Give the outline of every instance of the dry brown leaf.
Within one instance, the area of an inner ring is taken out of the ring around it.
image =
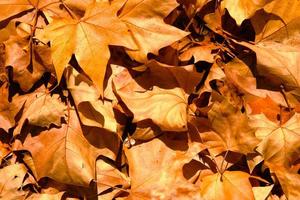
[[[127,52],[131,57],[140,62],[144,62],[147,61],[147,54],[150,53],[158,54],[158,50],[163,47],[170,45],[174,42],[179,40],[190,33],[185,32],[170,25],[168,25],[163,21],[166,16],[179,5],[175,0],[167,0],[163,1],[159,0],[128,0],[125,4],[120,13],[119,17],[123,23],[124,22],[129,29],[133,39],[138,47],[138,50],[127,50]]]
[[[79,73],[74,69],[68,66],[67,71],[67,86],[70,91],[73,98],[79,114],[80,119],[83,124],[87,126],[93,126],[101,128],[104,128],[113,132],[117,132],[117,124],[112,108],[112,103],[108,101],[104,100],[103,101],[98,99],[98,95],[97,90],[92,83],[87,77]]]
[[[274,170],[277,177],[281,185],[285,195],[289,200],[296,200],[299,198],[300,194],[300,175],[297,173],[292,172],[287,169],[283,168],[284,167],[279,167],[275,165],[276,166],[272,166],[272,170]]]
[[[204,199],[209,200],[225,200],[229,199],[236,200],[242,199],[249,200],[254,200],[254,195],[252,191],[252,187],[249,181],[249,179],[250,175],[244,172],[240,171],[226,171],[222,174],[217,173],[213,175],[207,176],[202,180],[201,189],[201,194]]]
[[[244,20],[247,19],[248,19],[253,16],[256,11],[262,8],[270,2],[273,0],[223,0],[222,3],[223,9],[226,8],[230,14],[236,21],[237,25],[241,25]]]
[[[55,94],[51,96],[46,90],[42,87],[34,93],[26,95],[20,96],[18,98],[19,101],[23,100],[25,102],[23,108],[22,112],[22,116],[18,122],[18,124],[14,131],[14,135],[20,134],[23,126],[27,119],[29,124],[37,126],[45,127],[49,128],[52,123],[57,126],[61,126],[61,121],[65,116],[66,106],[60,99],[59,95]]]
[[[5,143],[3,143],[0,139],[0,162],[4,161],[3,160],[3,158],[5,158],[11,151],[11,149],[9,145]]]
[[[223,80],[225,77],[225,75],[223,71],[217,64],[218,63],[213,63],[209,71],[209,73],[205,81],[203,86],[202,86],[200,90],[200,94],[204,93],[205,92],[212,92],[212,91],[211,84],[210,86],[211,81],[216,80]]]
[[[31,1],[23,0],[3,0],[2,2],[1,0],[0,7],[1,11],[0,20],[1,21],[19,13],[29,10],[34,8],[36,4],[29,2]],[[39,2],[40,1],[35,1],[35,3]],[[43,4],[45,2],[44,0]]]
[[[9,200],[21,199],[112,200],[148,199],[159,200],[217,200],[221,199],[230,200],[282,200],[299,198],[300,140],[300,81],[300,45],[299,0],[80,0],[1,0],[0,8],[0,199]]]
[[[130,193],[131,199],[169,199],[173,198],[182,199],[201,199],[196,187],[184,178],[182,169],[183,165],[191,161],[194,156],[199,152],[204,149],[202,145],[198,143],[189,143],[185,133],[181,133],[181,139],[172,138],[172,134],[161,136],[163,137],[156,138],[148,142],[139,144],[134,146],[129,149],[125,149],[125,153],[128,160],[129,168],[129,173],[131,180],[131,191]]]
[[[260,76],[263,77],[265,83],[278,90],[282,84],[286,90],[292,90],[296,89],[299,90],[299,85],[300,75],[299,71],[300,49],[299,47],[278,43],[271,41],[265,41],[255,45],[244,43],[242,44],[248,47],[256,53],[257,59],[257,71]]]
[[[256,200],[264,200],[269,196],[274,185],[269,185],[271,186],[259,187],[254,187],[252,188],[255,199]]]
[[[0,169],[0,178],[1,176],[0,183],[0,189],[1,187],[0,194],[0,199],[11,200],[19,200],[24,199],[27,193],[28,192],[23,191],[22,188],[24,179],[27,172],[25,165],[21,164],[13,164],[11,165],[10,165]]]
[[[274,34],[278,34],[278,31],[284,33],[286,40],[289,40],[289,33],[291,32],[288,27],[291,25],[295,27],[298,31],[300,26],[296,25],[299,21],[300,15],[298,11],[300,8],[300,2],[296,0],[274,0],[264,6],[264,10],[268,13],[260,12],[258,13],[251,19],[256,35],[255,41],[259,42],[261,40],[270,38]]]
[[[233,58],[230,62],[226,63],[225,68],[226,80],[231,84],[238,90],[239,96],[243,95],[243,99],[244,103],[249,103],[250,105],[253,101],[257,101],[260,98],[266,98],[271,97],[274,102],[281,106],[287,107],[290,106],[295,107],[298,101],[293,95],[293,92],[285,92],[285,95],[278,91],[279,90],[275,88],[273,89],[277,91],[272,91],[264,89],[260,89],[257,84],[258,80],[253,75],[248,66],[241,60],[237,58]],[[261,79],[265,79],[265,76],[256,75]],[[265,80],[262,80],[268,84],[271,84]],[[259,109],[258,107],[253,109]],[[260,86],[263,84],[259,84]],[[288,104],[287,102],[288,99]]]
[[[30,130],[29,134],[25,139],[22,149],[27,150],[31,153],[36,170],[38,180],[43,177],[49,177],[57,181],[68,184],[84,186],[88,186],[91,180],[96,178],[95,175],[96,157],[101,153],[107,156],[113,154],[110,150],[99,145],[99,142],[103,144],[108,141],[103,137],[99,136],[98,139],[99,140],[101,137],[102,141],[98,141],[94,134],[91,130],[87,132],[83,132],[75,112],[74,110],[70,110],[69,115],[67,120],[67,124],[62,124],[61,128],[52,128],[48,130],[36,133],[34,130]],[[96,134],[102,134],[101,132]],[[116,141],[110,143],[116,143]]]
[[[118,74],[115,74],[113,81],[117,94],[126,105],[133,114],[134,112],[134,122],[138,122],[143,120],[150,119],[164,131],[183,131],[187,130],[187,120],[188,104],[187,100],[188,94],[192,93],[196,84],[200,81],[202,74],[196,72],[193,66],[179,67],[164,65],[155,61],[152,61],[145,65],[147,69],[142,75],[135,78],[131,76],[127,69],[123,67],[123,71]]]
[[[268,119],[276,123],[280,122],[284,123],[289,120],[290,116],[291,118],[291,114],[290,112],[285,110],[284,108],[277,104],[268,96],[265,98],[256,98],[256,99],[251,101],[247,101],[248,104],[251,108],[251,114],[256,115],[254,114],[259,114],[263,113]],[[280,116],[280,118],[277,117]]]
[[[27,200],[61,200],[63,195],[64,195],[64,192],[60,192],[56,194],[36,194],[30,195],[30,196],[25,199]]]
[[[125,174],[121,172],[112,165],[108,163],[101,159],[99,159],[96,164],[97,166],[96,170],[97,178],[97,193],[99,194],[106,190],[111,189],[116,191],[117,192],[121,192],[130,187],[130,179]],[[112,198],[113,199],[116,194],[114,192],[110,197],[111,200]],[[101,199],[104,199],[102,195],[101,195],[97,198]],[[120,187],[121,185],[123,189],[118,189],[117,186]],[[106,199],[109,199],[107,196],[106,195]]]
[[[224,100],[222,103],[215,102],[212,108],[209,112],[208,115],[211,125],[212,129],[218,134],[219,138],[227,150],[238,152],[245,154],[253,152],[255,147],[260,141],[255,137],[255,130],[250,127],[247,116]]]
[[[71,58],[72,54],[74,54],[79,64],[84,71],[91,79],[99,90],[98,92],[103,93],[103,84],[107,63],[110,57],[108,45],[117,45],[126,47],[136,49],[136,45],[128,33],[128,29],[124,23],[117,17],[116,8],[120,9],[122,5],[118,2],[112,5],[108,2],[101,1],[100,3],[96,3],[90,4],[85,13],[84,17],[80,19],[55,18],[51,24],[45,28],[45,37],[51,42],[52,56],[55,69],[58,81],[60,81],[64,70]]]
[[[191,126],[188,131],[192,131],[198,133],[202,144],[205,145],[209,152],[213,157],[215,157],[228,149],[227,148],[226,144],[219,135],[219,134],[211,130],[210,124],[209,120],[205,118],[200,118],[194,117],[189,119],[189,123]]]
[[[22,90],[26,92],[30,90],[35,83],[42,77],[45,72],[52,72],[52,64],[50,48],[44,45],[32,45],[31,47],[26,38],[14,37],[16,38],[11,38],[5,42],[4,41],[5,46],[6,52],[5,51],[6,59],[5,66],[12,66],[13,70],[13,80],[19,84]]]
[[[179,59],[183,61],[187,61],[194,57],[194,63],[198,62],[199,61],[205,61],[211,63],[215,62],[214,61],[214,56],[211,51],[217,49],[217,47],[213,45],[209,44],[210,45],[197,46],[190,48],[183,52],[179,57]]]
[[[273,164],[289,167],[299,158],[300,148],[300,137],[299,133],[300,127],[300,116],[297,112],[293,117],[283,124],[276,124],[273,122],[268,120],[263,114],[250,116],[251,120],[251,126],[256,129],[255,136],[261,140],[256,150],[263,156],[266,165]]]
[[[0,102],[0,124],[1,124],[0,128],[4,129],[7,133],[8,131],[8,129],[12,128],[15,124],[15,120],[14,118],[17,113],[20,109],[22,105],[23,104],[16,104],[12,102],[9,102],[9,93],[7,84],[3,84],[0,88],[0,96],[1,94]]]

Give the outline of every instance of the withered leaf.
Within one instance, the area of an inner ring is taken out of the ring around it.
[[[61,121],[65,116],[66,106],[61,100],[58,94],[51,95],[51,94],[47,92],[44,88],[41,88],[34,93],[18,97],[20,100],[24,100],[24,107],[22,111],[22,116],[18,122],[16,129],[14,131],[14,135],[20,134],[23,126],[27,119],[29,124],[37,126],[45,127],[49,128],[50,125],[53,124],[57,126],[61,126]]]
[[[204,199],[210,200],[214,200],[221,199],[219,200],[233,199],[237,199],[254,200],[254,195],[252,191],[252,187],[249,181],[249,179],[250,175],[244,172],[240,171],[226,171],[222,174],[218,173],[206,177],[202,180],[201,189],[201,194]]]
[[[226,149],[232,151],[243,153],[245,154],[253,152],[255,147],[260,141],[255,137],[255,130],[249,126],[248,118],[245,114],[241,113],[241,111],[231,105],[225,100],[222,103],[215,102],[212,108],[208,114],[212,129],[219,135],[219,139],[223,142]]]
[[[297,112],[293,117],[283,124],[276,124],[266,118],[263,114],[251,116],[251,126],[256,128],[255,136],[261,140],[256,150],[263,156],[265,162],[267,166],[268,163],[273,164],[289,167],[299,158],[300,147],[299,142],[300,138],[299,131],[300,120],[300,116]]]
[[[188,94],[192,93],[203,74],[196,72],[193,66],[179,67],[164,65],[155,61],[151,61],[144,66],[148,69],[141,75],[135,78],[131,76],[127,69],[123,67],[123,71],[115,75],[113,82],[115,86],[117,95],[119,95],[121,99],[134,114],[134,122],[150,119],[164,131],[183,131],[187,130]],[[146,105],[144,101],[148,102]]]
[[[52,56],[55,69],[58,81],[60,81],[64,70],[71,58],[72,54],[74,54],[79,64],[87,75],[89,76],[99,90],[98,92],[103,93],[103,82],[107,63],[110,57],[108,45],[117,45],[126,47],[136,49],[136,45],[128,33],[128,29],[124,23],[117,17],[116,8],[109,3],[102,0],[100,3],[96,3],[90,4],[85,13],[84,17],[80,19],[55,18],[51,24],[45,28],[45,37],[51,42]]]
[[[57,181],[68,184],[84,186],[88,186],[91,180],[96,178],[95,175],[96,158],[99,154],[99,150],[88,141],[85,137],[75,112],[71,107],[70,110],[67,124],[62,124],[61,128],[51,128],[50,130],[46,130],[36,134],[32,129],[25,140],[22,148],[29,151],[32,155],[37,174],[37,179],[44,177],[49,177]]]
[[[15,199],[19,200],[24,199],[27,193],[28,192],[21,190],[23,189],[19,190],[17,189],[22,188],[24,179],[27,172],[27,170],[24,164],[14,164],[10,165],[0,169],[0,177],[1,175],[0,184],[1,189],[0,194],[0,198],[11,200]]]

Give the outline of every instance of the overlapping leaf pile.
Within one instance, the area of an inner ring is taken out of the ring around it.
[[[300,1],[292,0],[97,0],[0,0],[0,7],[0,169],[0,200],[39,199],[55,200],[64,199],[158,199],[163,200],[176,199],[215,200],[230,199],[257,200],[300,199],[300,106]]]

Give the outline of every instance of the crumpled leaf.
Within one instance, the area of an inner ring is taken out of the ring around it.
[[[92,83],[87,77],[79,73],[74,69],[68,66],[67,71],[67,86],[71,93],[77,108],[81,121],[84,125],[97,127],[104,128],[113,132],[117,132],[117,124],[112,108],[112,103],[106,100],[102,101],[98,99],[98,95],[97,90]]]
[[[50,48],[44,45],[32,45],[31,47],[26,38],[22,38],[15,36],[4,42],[6,51],[5,54],[6,55],[5,66],[12,66],[13,70],[13,80],[17,82],[20,86],[22,90],[26,92],[30,90],[35,83],[42,77],[45,72],[52,72],[52,64]]]
[[[202,74],[196,72],[192,66],[180,67],[175,67],[161,64],[155,61],[152,61],[145,65],[147,69],[142,75],[135,78],[131,76],[127,69],[123,67],[123,71],[114,75],[113,83],[117,94],[134,115],[134,122],[150,119],[164,131],[183,131],[187,130],[187,112],[188,106],[187,98],[201,78]]]
[[[221,68],[216,64],[218,63],[213,63],[213,64],[210,69],[206,79],[203,86],[200,89],[200,94],[204,93],[205,92],[212,92],[212,89],[210,85],[210,82],[214,80],[221,80],[225,78],[225,75]]]
[[[22,116],[19,121],[17,126],[14,131],[14,135],[20,134],[23,126],[27,119],[29,124],[37,126],[45,127],[49,128],[52,123],[57,126],[61,126],[61,119],[65,117],[66,106],[60,99],[59,95],[55,94],[51,96],[48,92],[43,89],[45,88],[41,88],[34,93],[27,94],[29,95],[20,96],[19,99],[25,99],[25,101]]]
[[[22,105],[22,104],[11,102],[8,101],[8,93],[9,93],[7,84],[3,84],[0,88],[0,94],[1,98],[0,99],[0,124],[1,124],[0,128],[4,129],[7,133],[8,131],[8,129],[12,128],[15,124],[15,120],[14,118],[17,113],[20,109]]]

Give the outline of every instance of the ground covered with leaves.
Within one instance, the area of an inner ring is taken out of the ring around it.
[[[0,0],[0,200],[55,200],[66,199],[141,200],[145,199],[160,200],[285,200],[295,200],[300,198],[300,105],[300,0],[294,0]]]

